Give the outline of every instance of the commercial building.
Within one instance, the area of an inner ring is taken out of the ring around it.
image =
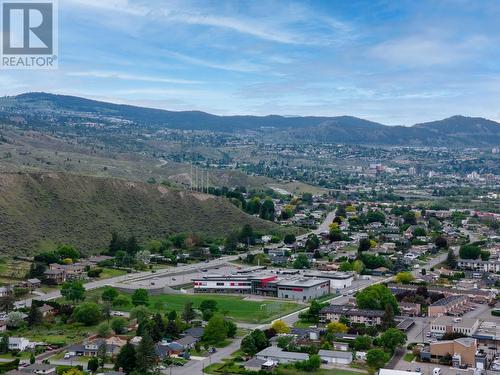
[[[310,278],[325,279],[330,281],[330,287],[332,291],[344,289],[350,287],[354,278],[353,273],[343,272],[332,272],[322,271],[324,272],[318,271],[316,272],[312,271],[304,274],[305,277]]]
[[[274,274],[251,274],[239,275],[207,275],[193,280],[194,293],[216,293],[223,294],[232,293],[262,295],[294,300],[307,301],[326,295],[330,293],[330,282],[322,279],[308,278],[301,278],[294,276],[286,278],[280,278]]]
[[[477,319],[463,318],[454,318],[447,316],[440,316],[431,322],[430,328],[430,332],[437,335],[443,335],[446,333],[461,333],[465,335],[470,336],[476,332],[479,327],[479,322]]]
[[[460,339],[440,341],[430,343],[429,347],[425,349],[421,352],[421,358],[424,360],[429,360],[433,362],[438,362],[446,357],[451,357],[452,367],[458,367],[464,365],[471,367],[475,367],[476,363],[477,341],[472,338],[458,338]]]
[[[277,283],[278,291],[278,298],[290,299],[300,301],[307,301],[321,297],[330,293],[330,283],[331,282],[319,279],[310,279],[301,278],[299,279],[282,280]]]
[[[382,319],[384,315],[384,311],[376,310],[367,310],[359,309],[347,306],[334,305],[330,305],[323,308],[320,312],[320,321],[324,323],[331,322],[339,322],[341,317],[345,317],[352,323],[364,324],[368,326],[374,326],[382,324]]]
[[[443,298],[435,302],[428,307],[428,313],[429,317],[439,317],[448,314],[458,314],[464,311],[466,306],[468,302],[468,297],[464,295],[454,295],[447,297]]]

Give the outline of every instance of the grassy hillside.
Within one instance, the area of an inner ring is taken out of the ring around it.
[[[90,177],[60,173],[2,173],[0,177],[0,221],[1,225],[0,252],[12,254],[24,254],[35,250],[41,242],[70,243],[79,247],[82,251],[89,252],[97,251],[108,244],[112,231],[136,235],[140,240],[159,239],[176,232],[185,232],[196,233],[217,237],[238,229],[246,223],[265,231],[272,231],[279,228],[275,225],[247,215],[225,200],[206,195],[172,190],[160,185],[154,185],[109,178]]]

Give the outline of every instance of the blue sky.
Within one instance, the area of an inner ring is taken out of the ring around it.
[[[59,69],[55,71],[0,71],[0,94],[10,95],[28,91],[43,91],[83,96],[103,100],[177,110],[202,110],[217,114],[352,115],[388,124],[406,125],[460,114],[500,119],[500,1],[333,1],[255,1],[59,0]]]

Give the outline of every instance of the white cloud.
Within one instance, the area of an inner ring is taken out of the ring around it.
[[[152,76],[148,76],[132,74],[118,72],[100,71],[79,71],[77,72],[67,72],[66,75],[76,77],[84,77],[99,78],[119,80],[151,82],[162,83],[185,84],[197,84],[204,83],[201,81],[187,80],[183,79],[167,78],[159,76],[158,77]]]
[[[389,40],[381,43],[372,48],[369,52],[372,56],[390,63],[412,66],[431,66],[452,64],[466,60],[473,59],[477,57],[476,53],[484,49],[489,43],[488,39],[482,36],[472,36],[460,41],[440,38],[432,35],[418,35]]]
[[[191,64],[210,68],[215,69],[247,73],[260,71],[264,68],[263,66],[243,61],[226,63],[215,62],[194,57],[183,54],[177,52],[167,51],[167,55],[178,60]]]

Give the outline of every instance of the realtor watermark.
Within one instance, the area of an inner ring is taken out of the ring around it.
[[[0,40],[0,68],[5,69],[56,69],[58,65],[58,5],[57,0],[1,0],[0,7],[0,15],[2,36]]]

